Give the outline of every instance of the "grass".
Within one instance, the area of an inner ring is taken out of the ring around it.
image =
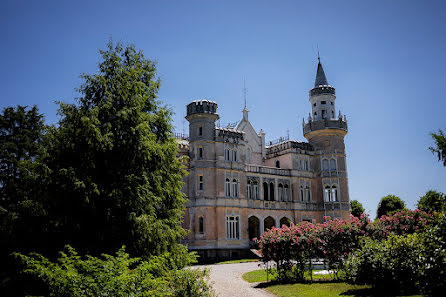
[[[245,273],[242,277],[249,282],[264,282],[258,286],[260,286],[280,297],[329,297],[340,296],[344,297],[353,296],[369,297],[388,296],[381,292],[379,293],[375,292],[370,286],[364,285],[353,285],[338,281],[333,281],[331,275],[325,275],[317,274],[315,275],[313,270],[313,283],[276,284],[274,281],[276,273],[274,271],[269,277],[270,281],[273,280],[273,282],[266,282],[266,273],[265,269],[261,269]],[[421,297],[421,295],[404,295],[407,297]],[[305,278],[309,279],[308,273]]]
[[[256,270],[243,274],[242,278],[249,282],[263,282],[267,281],[267,274],[265,269],[260,269],[262,270]],[[333,278],[332,275],[314,274],[315,270],[313,273],[313,280],[330,280]],[[277,275],[275,269],[272,269],[272,271],[269,275],[269,280],[275,280]],[[307,271],[305,275],[308,280],[310,278],[309,273]]]
[[[260,260],[257,259],[241,259],[237,260],[232,260],[215,263],[218,264],[229,264],[240,263],[255,262]]]

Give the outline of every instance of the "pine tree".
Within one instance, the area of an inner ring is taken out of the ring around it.
[[[181,191],[184,170],[176,158],[177,146],[172,132],[171,113],[157,98],[160,82],[156,75],[155,63],[148,59],[132,45],[124,47],[119,43],[115,46],[110,40],[106,50],[100,51],[103,60],[99,63],[99,73],[92,75],[82,74],[84,82],[78,90],[82,95],[76,104],[60,103],[60,118],[59,127],[50,131],[47,164],[51,171],[50,180],[51,212],[57,215],[56,223],[59,245],[70,244],[82,252],[92,254],[113,253],[124,244],[132,256],[144,256],[157,255],[177,248],[177,242],[186,234],[181,224],[186,200]]]

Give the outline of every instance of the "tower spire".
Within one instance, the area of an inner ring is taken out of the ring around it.
[[[329,85],[325,74],[321,63],[320,62],[320,58],[318,55],[318,61],[319,59],[318,65],[316,77],[314,87],[317,87],[323,85]]]

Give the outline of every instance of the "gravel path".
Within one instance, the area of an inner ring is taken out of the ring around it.
[[[258,283],[249,283],[242,279],[242,275],[246,272],[258,269],[263,269],[263,264],[259,267],[257,262],[251,262],[247,263],[228,264],[212,265],[206,265],[194,266],[194,268],[210,268],[210,280],[215,290],[219,297],[269,297],[276,296],[260,288],[255,288]]]

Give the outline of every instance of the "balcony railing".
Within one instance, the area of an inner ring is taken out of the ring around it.
[[[253,165],[246,165],[245,168],[246,171],[256,173],[269,174],[274,175],[287,176],[291,176],[291,170],[289,169],[283,169],[272,167],[263,166]]]

